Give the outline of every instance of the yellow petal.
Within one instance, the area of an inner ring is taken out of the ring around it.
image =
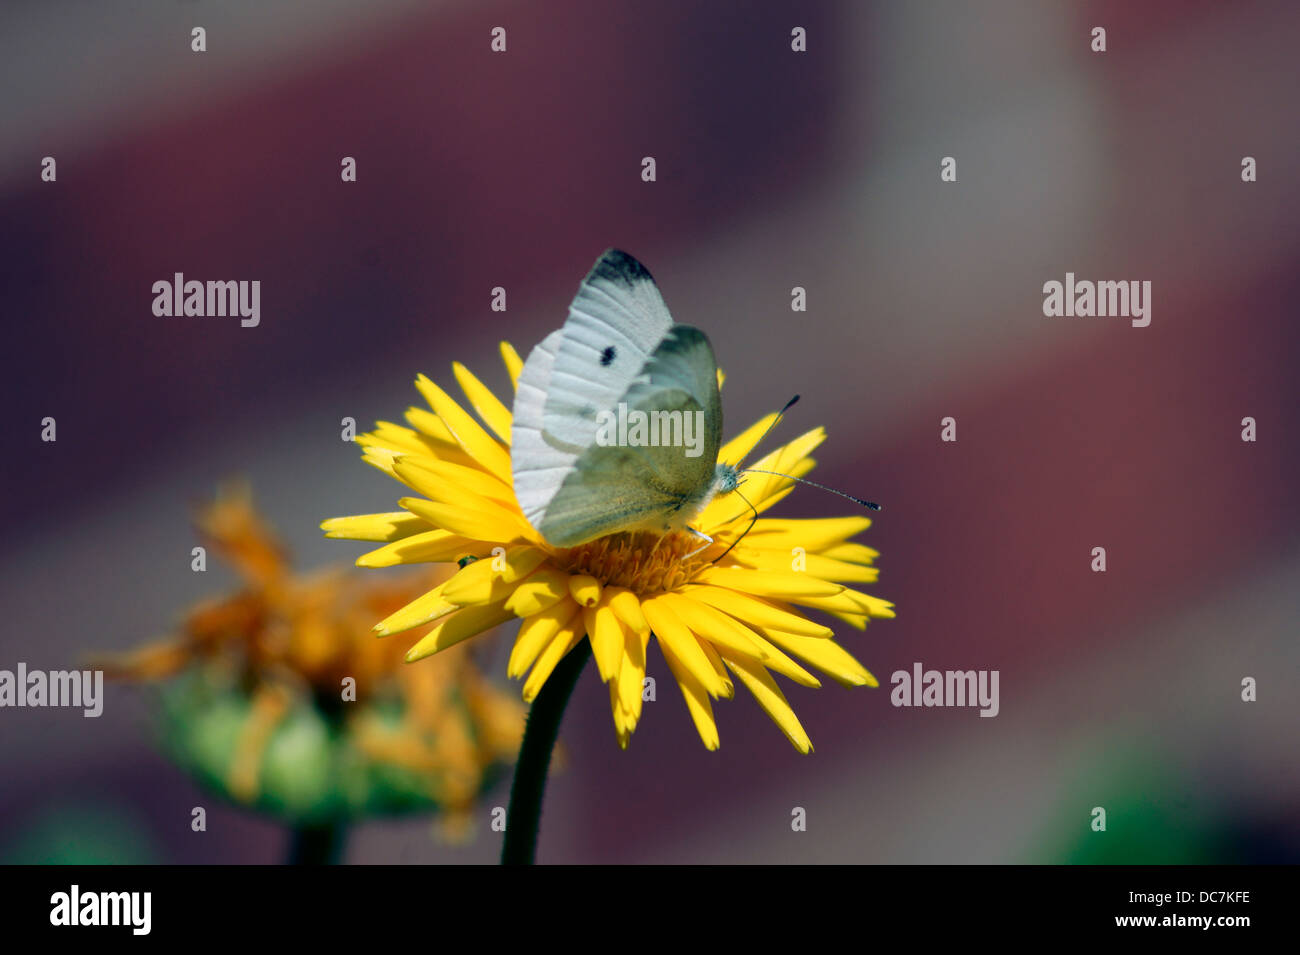
[[[431,407],[466,452],[488,470],[504,481],[511,481],[510,452],[491,437],[452,399],[438,386],[423,374],[417,378],[416,385]]]
[[[480,468],[456,463],[436,458],[412,455],[399,459],[404,467],[419,469],[424,485],[415,487],[425,496],[449,503],[461,503],[465,498],[465,492],[487,500],[510,511],[517,511],[517,504],[513,489],[494,475]],[[395,462],[394,469],[402,473]]]
[[[742,462],[754,448],[776,419],[776,412],[767,415],[748,428],[739,435],[727,442],[720,449],[718,455],[719,462],[736,466]]]
[[[878,686],[878,681],[865,667],[835,641],[791,634],[764,627],[762,633],[771,641],[814,666],[845,686]]]
[[[541,550],[528,547],[512,547],[499,557],[495,555],[469,564],[458,571],[453,578],[443,585],[443,595],[448,601],[461,605],[478,604],[505,601],[519,580],[532,572],[547,557]]]
[[[601,583],[590,575],[571,575],[569,579],[570,590],[573,597],[582,607],[594,607],[601,599]]]
[[[822,556],[832,559],[861,564],[870,564],[879,556],[879,552],[862,544],[847,541],[821,551]]]
[[[458,605],[448,601],[443,597],[442,590],[445,584],[427,592],[375,625],[373,629],[377,636],[386,636],[406,631],[446,616],[458,609]]]
[[[714,528],[742,519],[748,521],[755,511],[763,513],[790,494],[796,483],[788,478],[801,478],[814,468],[815,462],[810,458],[782,458],[778,452],[761,460],[743,473],[744,479],[743,501],[739,495],[726,494],[716,497],[700,514],[698,522],[701,526]],[[757,473],[761,470],[774,473]]]
[[[793,491],[794,483],[778,478],[770,480],[784,483],[784,488],[764,490],[761,496],[751,496],[753,489],[747,486],[743,492],[745,499],[736,494],[718,495],[702,512],[696,523],[700,527],[707,529],[713,537],[723,528],[743,522],[736,530],[743,531],[747,528],[755,512],[762,514],[781,501]],[[797,476],[803,476],[797,468],[789,472]],[[801,470],[805,471],[812,469],[809,465]]]
[[[611,586],[605,589],[611,593],[610,606],[626,626],[639,634],[645,635],[649,634],[651,629],[641,610],[639,598],[632,592],[624,588]]]
[[[642,635],[625,626],[620,629],[624,639],[622,662],[617,678],[611,686],[616,688],[616,694],[626,718],[626,727],[629,734],[634,731],[639,721],[642,709],[648,635]]]
[[[808,636],[825,638],[833,635],[833,631],[802,616],[776,607],[756,597],[731,590],[703,585],[687,585],[680,593],[709,604],[729,614],[747,625],[772,627]]]
[[[575,615],[569,623],[563,626],[542,653],[525,682],[522,695],[526,702],[532,703],[561,660],[585,638],[585,631],[582,624],[582,617],[580,613]]]
[[[710,584],[757,595],[781,598],[832,597],[844,591],[843,586],[818,579],[807,573],[788,571],[761,571],[744,568],[711,566],[695,576],[695,580],[704,584]]]
[[[848,597],[858,605],[860,611],[872,617],[892,619],[896,616],[891,602],[851,589],[846,589],[844,596]]]
[[[461,363],[455,362],[453,366],[453,373],[471,405],[487,426],[508,446],[510,443],[511,413],[488,388]]]
[[[617,676],[622,660],[624,643],[623,634],[619,621],[605,598],[596,606],[584,606],[584,623],[600,676],[603,682],[609,682]]]
[[[711,696],[717,697],[725,694],[725,687],[712,668],[698,641],[688,628],[678,620],[668,603],[663,600],[662,594],[642,602],[642,610],[659,642],[669,648],[680,663],[690,671]]]
[[[763,457],[744,472],[746,482],[744,495],[759,508],[765,498],[792,484],[787,478],[772,474],[757,473],[761,471],[776,472],[799,477],[811,470],[813,463],[807,456],[826,439],[825,428],[818,427],[810,430],[782,447]]]
[[[508,662],[507,674],[512,680],[521,677],[533,664],[538,656],[551,642],[565,625],[571,623],[581,610],[568,596],[566,588],[564,599],[533,615],[529,616],[522,622]]]
[[[513,615],[498,603],[493,605],[464,607],[438,624],[407,653],[406,662],[412,662],[422,659],[512,619]]]
[[[697,636],[701,643],[714,643],[759,661],[764,660],[766,655],[755,639],[756,635],[730,617],[710,606],[678,593],[667,593],[657,598],[669,607],[680,622]]]
[[[790,546],[800,546],[810,553],[816,551],[843,559],[851,559],[826,549],[842,547],[845,540],[869,528],[872,522],[868,517],[848,517],[843,518],[809,519],[788,519],[766,518],[757,522],[748,539],[753,538],[754,546],[784,546],[787,540]],[[765,539],[770,536],[779,536],[785,539],[781,545],[771,544]]]
[[[738,654],[790,678],[803,685],[816,688],[821,685],[819,680],[759,634],[730,616],[707,604],[692,600],[682,595],[665,595],[676,598],[672,604],[674,611],[700,638],[705,648],[712,644],[733,654]]]
[[[414,447],[397,447],[396,442],[386,441],[383,445],[366,443],[364,460],[376,459],[370,462],[391,473],[392,458],[411,457],[422,460],[440,460],[479,470],[485,470],[455,440],[438,417],[426,409],[411,407],[406,410],[406,418],[419,429],[412,443]],[[386,461],[382,459],[385,453],[390,458]],[[433,437],[435,432],[445,437]]]
[[[432,442],[418,431],[392,422],[379,421],[374,430],[357,436],[355,442],[367,452],[376,451],[386,451],[392,454],[428,454],[435,450],[436,442]],[[451,449],[460,450],[444,427],[442,429],[447,444]]]
[[[850,596],[850,592],[846,590],[842,593],[828,597],[784,597],[772,596],[772,600],[784,600],[801,606],[833,613],[852,614],[859,614],[863,612],[859,601]]]
[[[402,456],[393,462],[394,470],[399,479],[428,499],[468,510],[475,509],[494,512],[503,511],[507,514],[513,514],[513,507],[478,493],[475,489],[459,482],[453,477],[438,473],[435,469],[435,463],[430,459],[422,459],[411,456]]]
[[[525,536],[523,519],[498,508],[486,508],[480,511],[418,498],[406,497],[399,501],[401,506],[418,515],[436,527],[455,533],[472,540],[505,543]]]
[[[824,427],[819,426],[809,430],[771,453],[760,460],[770,462],[776,466],[771,469],[789,471],[792,464],[807,457],[826,440],[827,435]],[[767,469],[768,465],[760,462],[759,466]]]
[[[711,751],[719,749],[720,741],[709,698],[709,694],[690,668],[686,667],[675,655],[668,644],[661,639],[659,643],[660,649],[682,692],[689,712],[704,745]]]
[[[404,511],[386,513],[341,517],[325,520],[320,524],[327,538],[367,541],[395,541],[426,530],[428,525],[420,518]]]
[[[616,739],[620,748],[626,750],[630,741],[631,731],[626,714],[620,699],[617,681],[612,681],[608,684],[609,690],[612,716],[616,734]]]
[[[513,387],[517,389],[518,379],[523,367],[524,362],[510,343],[503,341],[500,344],[500,353],[510,378]]]
[[[518,617],[530,617],[552,607],[561,601],[570,597],[568,574],[549,565],[544,565],[517,586],[507,599],[505,606]]]
[[[777,684],[762,666],[743,658],[731,657],[724,653],[724,660],[761,706],[781,729],[796,749],[805,754],[810,753],[813,748],[810,740]]]
[[[741,565],[758,570],[790,571],[796,561],[809,576],[828,581],[867,583],[877,582],[880,569],[856,563],[828,558],[819,554],[803,552],[802,547],[797,554],[794,548],[761,548],[748,546],[749,537],[730,552],[730,559]]]
[[[869,618],[865,614],[849,613],[842,613],[834,611],[826,611],[832,616],[847,623],[852,627],[860,631],[865,630]]]
[[[362,455],[363,462],[375,467],[391,477],[397,478],[392,466],[399,455],[387,450],[372,448],[368,448]]]
[[[701,641],[700,646],[708,659],[719,679],[723,682],[725,689],[724,698],[729,700],[734,698],[734,684],[726,667],[717,650],[707,641]]]
[[[418,433],[418,445],[407,452],[427,457],[434,457],[442,459],[451,459],[472,467],[480,467],[474,458],[462,448],[446,424],[432,411],[416,406],[410,406],[404,414],[405,419]],[[385,438],[385,444],[392,444],[391,440]]]
[[[476,548],[476,544],[465,538],[437,528],[413,535],[367,553],[358,558],[356,564],[360,567],[376,568],[427,562],[449,562],[472,553]],[[429,524],[416,517],[424,527]]]

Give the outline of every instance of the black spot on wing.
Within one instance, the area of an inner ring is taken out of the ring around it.
[[[614,346],[608,346],[601,352],[600,363],[601,365],[606,367],[613,363],[617,353]]]
[[[650,273],[636,258],[625,252],[615,249],[608,249],[597,260],[587,278],[588,283],[598,279],[622,284],[631,289],[638,283],[645,281],[654,282]]]

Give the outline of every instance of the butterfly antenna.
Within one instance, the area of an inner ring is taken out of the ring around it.
[[[771,432],[781,421],[785,413],[796,403],[800,400],[800,395],[796,394],[790,399],[786,403],[777,413],[775,417],[753,446],[756,447],[762,443]]]
[[[750,468],[745,470],[741,473],[758,473],[772,475],[781,477],[818,488],[848,499],[860,505],[872,510],[878,511],[882,510],[880,505],[854,496],[833,488],[808,480],[779,472]]]
[[[754,506],[737,488],[732,491],[739,495],[744,502],[748,505],[753,513],[753,517],[750,522],[745,531],[740,535],[716,558],[709,563],[715,564],[728,554],[752,529],[760,514]]]
[[[800,395],[795,393],[777,413],[775,418],[759,439],[759,444],[778,425],[787,411],[800,400]]]

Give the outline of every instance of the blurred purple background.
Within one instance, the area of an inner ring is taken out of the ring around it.
[[[254,2],[102,4],[21,0],[0,7],[0,223],[7,461],[3,471],[0,668],[70,668],[89,650],[124,649],[164,633],[191,602],[234,585],[225,568],[192,574],[190,505],[240,473],[304,567],[354,560],[364,546],[321,539],[322,517],[393,509],[400,490],[338,439],[340,418],[399,420],[421,371],[446,384],[458,359],[507,396],[496,341],[527,349],[561,322],[578,281],[605,246],[627,248],[653,271],[676,319],[705,328],[729,377],[723,400],[731,433],[801,392],[783,435],[826,424],[816,479],[886,504],[862,540],[882,553],[876,594],[896,602],[899,617],[840,637],[882,683],[880,690],[785,687],[817,750],[802,758],[746,695],[716,707],[723,748],[705,752],[660,656],[650,654],[659,689],[626,753],[617,749],[604,686],[585,673],[563,726],[568,767],[551,782],[539,858],[552,862],[1300,861],[1298,410],[1300,246],[1295,99],[1300,10],[1294,3],[748,3],[742,12],[685,3]],[[279,861],[285,834],[200,792],[156,750],[146,691],[110,684],[104,713],[0,709],[0,859],[98,858],[188,862]],[[486,813],[507,800],[504,784],[487,797],[477,841],[456,849],[432,841],[427,819],[369,824],[353,834],[348,861],[493,861],[500,850]],[[918,661],[928,668],[1001,670],[1001,713],[891,707],[889,675]],[[1042,284],[1066,275],[1153,282],[1152,323],[1043,317]],[[178,270],[195,279],[260,279],[262,323],[153,316],[151,285]],[[841,513],[838,501],[805,488],[781,506],[787,517]],[[190,806],[209,806],[208,832],[190,832]],[[341,157],[357,157],[358,182],[339,182]],[[507,28],[508,53],[489,52],[493,26]],[[942,157],[958,159],[958,182],[939,182]],[[42,417],[58,419],[58,443],[40,442]],[[1096,805],[1111,814],[1106,834],[1088,830]],[[208,52],[190,52],[191,27],[206,27]],[[1258,182],[1240,181],[1242,156],[1258,159]],[[938,440],[943,416],[958,420],[956,444]],[[57,158],[58,182],[40,181],[41,157]],[[492,287],[507,288],[509,312],[490,311]],[[807,288],[808,313],[789,310],[794,285]],[[1107,28],[1108,52],[1090,52],[1092,27]],[[641,157],[657,158],[658,182],[641,182]],[[807,28],[808,52],[790,51],[792,27]],[[1094,546],[1107,548],[1108,572],[1089,571]],[[1240,441],[1242,417],[1258,420],[1258,442]],[[1259,680],[1258,702],[1240,701],[1245,676]],[[790,831],[793,806],[807,809],[808,831]]]

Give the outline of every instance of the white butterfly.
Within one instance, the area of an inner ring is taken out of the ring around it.
[[[715,496],[737,488],[738,469],[716,461],[723,427],[715,356],[706,335],[694,327],[674,323],[650,273],[631,255],[611,248],[599,258],[579,288],[564,325],[532,350],[519,376],[513,408],[511,461],[515,494],[526,518],[552,546],[570,547],[625,530],[689,531],[708,544],[713,540],[688,525]],[[700,446],[692,456],[679,444],[612,444],[598,439],[603,422],[619,412],[620,404],[626,412],[675,413],[702,422]]]

